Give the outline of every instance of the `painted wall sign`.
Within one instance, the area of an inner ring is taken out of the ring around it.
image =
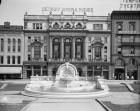
[[[120,10],[140,10],[140,0],[121,0],[120,6]]]

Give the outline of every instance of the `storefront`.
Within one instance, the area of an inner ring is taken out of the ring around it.
[[[22,78],[22,67],[0,67],[0,79],[17,79]]]

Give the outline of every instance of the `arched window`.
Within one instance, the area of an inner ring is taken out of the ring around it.
[[[18,52],[22,51],[21,50],[21,41],[22,40],[18,39]]]
[[[67,58],[68,59],[72,57],[72,50],[71,52],[72,44],[71,39],[67,38],[64,40],[64,58]]]
[[[101,59],[101,47],[100,46],[96,46],[95,49],[95,59],[97,60]]]
[[[4,39],[2,37],[1,42],[1,52],[5,51],[4,50]]]
[[[8,52],[12,51],[11,50],[11,39],[8,39]]]
[[[124,61],[121,59],[117,59],[115,64],[117,65],[115,66],[124,66]]]
[[[107,46],[105,46],[104,49],[104,53],[107,53]]]
[[[132,59],[129,60],[129,64],[132,65],[136,66],[137,65],[136,60],[132,58]]]
[[[75,49],[76,53],[75,51],[76,56],[74,56],[78,59],[82,59],[83,57],[83,43],[81,38],[77,38],[76,41],[75,45],[76,51]]]
[[[60,42],[59,38],[54,38],[53,41],[53,58],[57,59],[60,58]]]
[[[16,41],[17,40],[13,39],[13,52],[15,52],[16,48]]]

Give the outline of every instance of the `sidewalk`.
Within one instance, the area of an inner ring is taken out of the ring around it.
[[[30,82],[30,79],[8,79],[4,80],[0,80],[0,83],[7,83],[20,84],[26,84]]]

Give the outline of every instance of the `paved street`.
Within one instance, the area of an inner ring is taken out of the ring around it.
[[[22,81],[14,81],[10,80],[12,81],[1,81],[0,84],[0,107],[1,111],[21,111],[19,110],[26,111],[47,111],[45,110],[51,111],[62,110],[60,111],[69,110],[73,110],[77,109],[83,111],[92,111],[93,109],[97,111],[105,111],[105,109],[94,99],[96,98],[91,99],[56,99],[38,98],[25,96],[20,93],[24,88],[26,84],[24,83],[28,83],[28,80]],[[99,98],[97,98],[100,101],[113,111],[122,111],[128,111],[128,107],[129,109],[129,111],[139,111],[140,106],[138,105],[140,104],[139,100],[140,96],[139,94],[130,92],[127,87],[123,84],[119,84],[122,82],[115,82],[111,81],[110,83],[108,80],[108,84],[111,92],[111,95],[105,97]],[[132,84],[134,82],[129,82],[129,84]],[[138,83],[136,86],[138,87]]]

